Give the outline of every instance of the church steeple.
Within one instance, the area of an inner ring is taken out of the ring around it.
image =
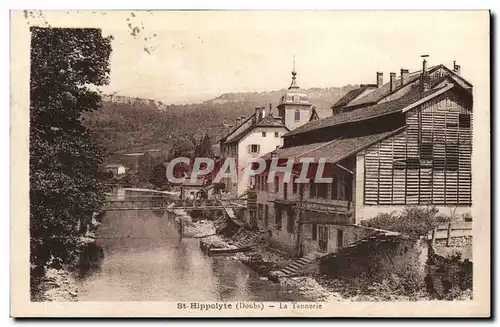
[[[296,78],[297,73],[295,69],[295,55],[293,58],[293,65],[292,76],[292,80],[291,84],[288,89],[299,89],[299,87],[297,83]]]
[[[296,80],[297,73],[295,69],[295,55],[293,59],[292,81],[289,87],[281,98],[277,107],[279,117],[281,117],[282,121],[289,130],[292,130],[308,122],[311,116],[311,110],[312,104],[305,93],[301,92]]]

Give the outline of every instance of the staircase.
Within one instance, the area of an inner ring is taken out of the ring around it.
[[[276,278],[284,277],[289,277],[296,276],[300,274],[301,270],[311,263],[319,258],[322,255],[317,253],[313,252],[293,261],[285,267],[277,271],[273,271],[269,274]]]
[[[264,232],[261,231],[250,231],[246,233],[245,234],[245,235],[237,241],[237,242],[233,244],[238,248],[252,245],[256,239],[257,238]]]

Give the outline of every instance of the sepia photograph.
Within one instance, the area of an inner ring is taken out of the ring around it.
[[[140,316],[310,317],[419,316],[488,317],[490,313],[490,13],[486,11],[170,11],[13,10],[11,14],[11,193],[11,288],[11,315],[15,317]]]

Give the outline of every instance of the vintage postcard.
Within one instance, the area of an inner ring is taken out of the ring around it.
[[[11,316],[21,317],[490,317],[490,13],[486,11],[57,11],[21,10],[11,12],[11,195]]]

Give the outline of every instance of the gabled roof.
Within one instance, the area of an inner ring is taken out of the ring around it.
[[[281,159],[286,159],[293,158],[297,159],[302,158],[312,158],[316,159],[323,158],[328,163],[336,163],[382,140],[402,131],[407,127],[402,127],[398,129],[379,133],[347,138],[341,138],[326,142],[322,142],[285,148],[278,149],[263,156],[262,159],[269,160],[273,157]]]
[[[390,88],[390,82],[386,83],[380,87],[371,92],[365,96],[361,98],[357,99],[346,105],[346,108],[351,107],[373,104],[381,100],[381,99],[398,90],[402,87],[412,83],[416,81],[420,78],[421,72],[419,69],[419,71],[413,72],[409,74],[408,80],[405,85],[401,86],[401,78],[396,78],[396,84],[397,86],[395,90],[391,91]],[[438,65],[429,68],[428,70],[430,74],[443,65]]]
[[[224,141],[234,133],[239,127],[255,117],[255,112],[254,114],[250,116],[242,122],[241,123],[240,125],[236,126],[223,137],[219,140],[219,142]]]
[[[247,135],[253,130],[258,127],[278,127],[284,128],[288,131],[290,130],[285,126],[281,120],[269,115],[268,115],[255,124],[256,125],[252,124],[247,127],[237,134],[226,139],[226,143],[231,143],[240,141],[241,139]],[[256,116],[255,115],[255,114],[251,116],[252,117]]]
[[[365,85],[362,85],[358,88],[350,91],[348,92],[341,98],[330,107],[332,109],[346,106],[348,104],[361,94],[366,90],[370,88],[374,88],[378,87],[374,84],[369,84]]]
[[[445,87],[432,89],[422,94],[418,87],[412,90],[403,96],[395,100],[380,103],[352,110],[352,111],[341,112],[335,115],[318,120],[309,122],[286,134],[285,136],[289,136],[323,128],[330,127],[342,124],[369,119],[388,114],[402,110],[413,103],[424,99],[426,101],[440,94],[454,86],[452,84],[451,87]]]

